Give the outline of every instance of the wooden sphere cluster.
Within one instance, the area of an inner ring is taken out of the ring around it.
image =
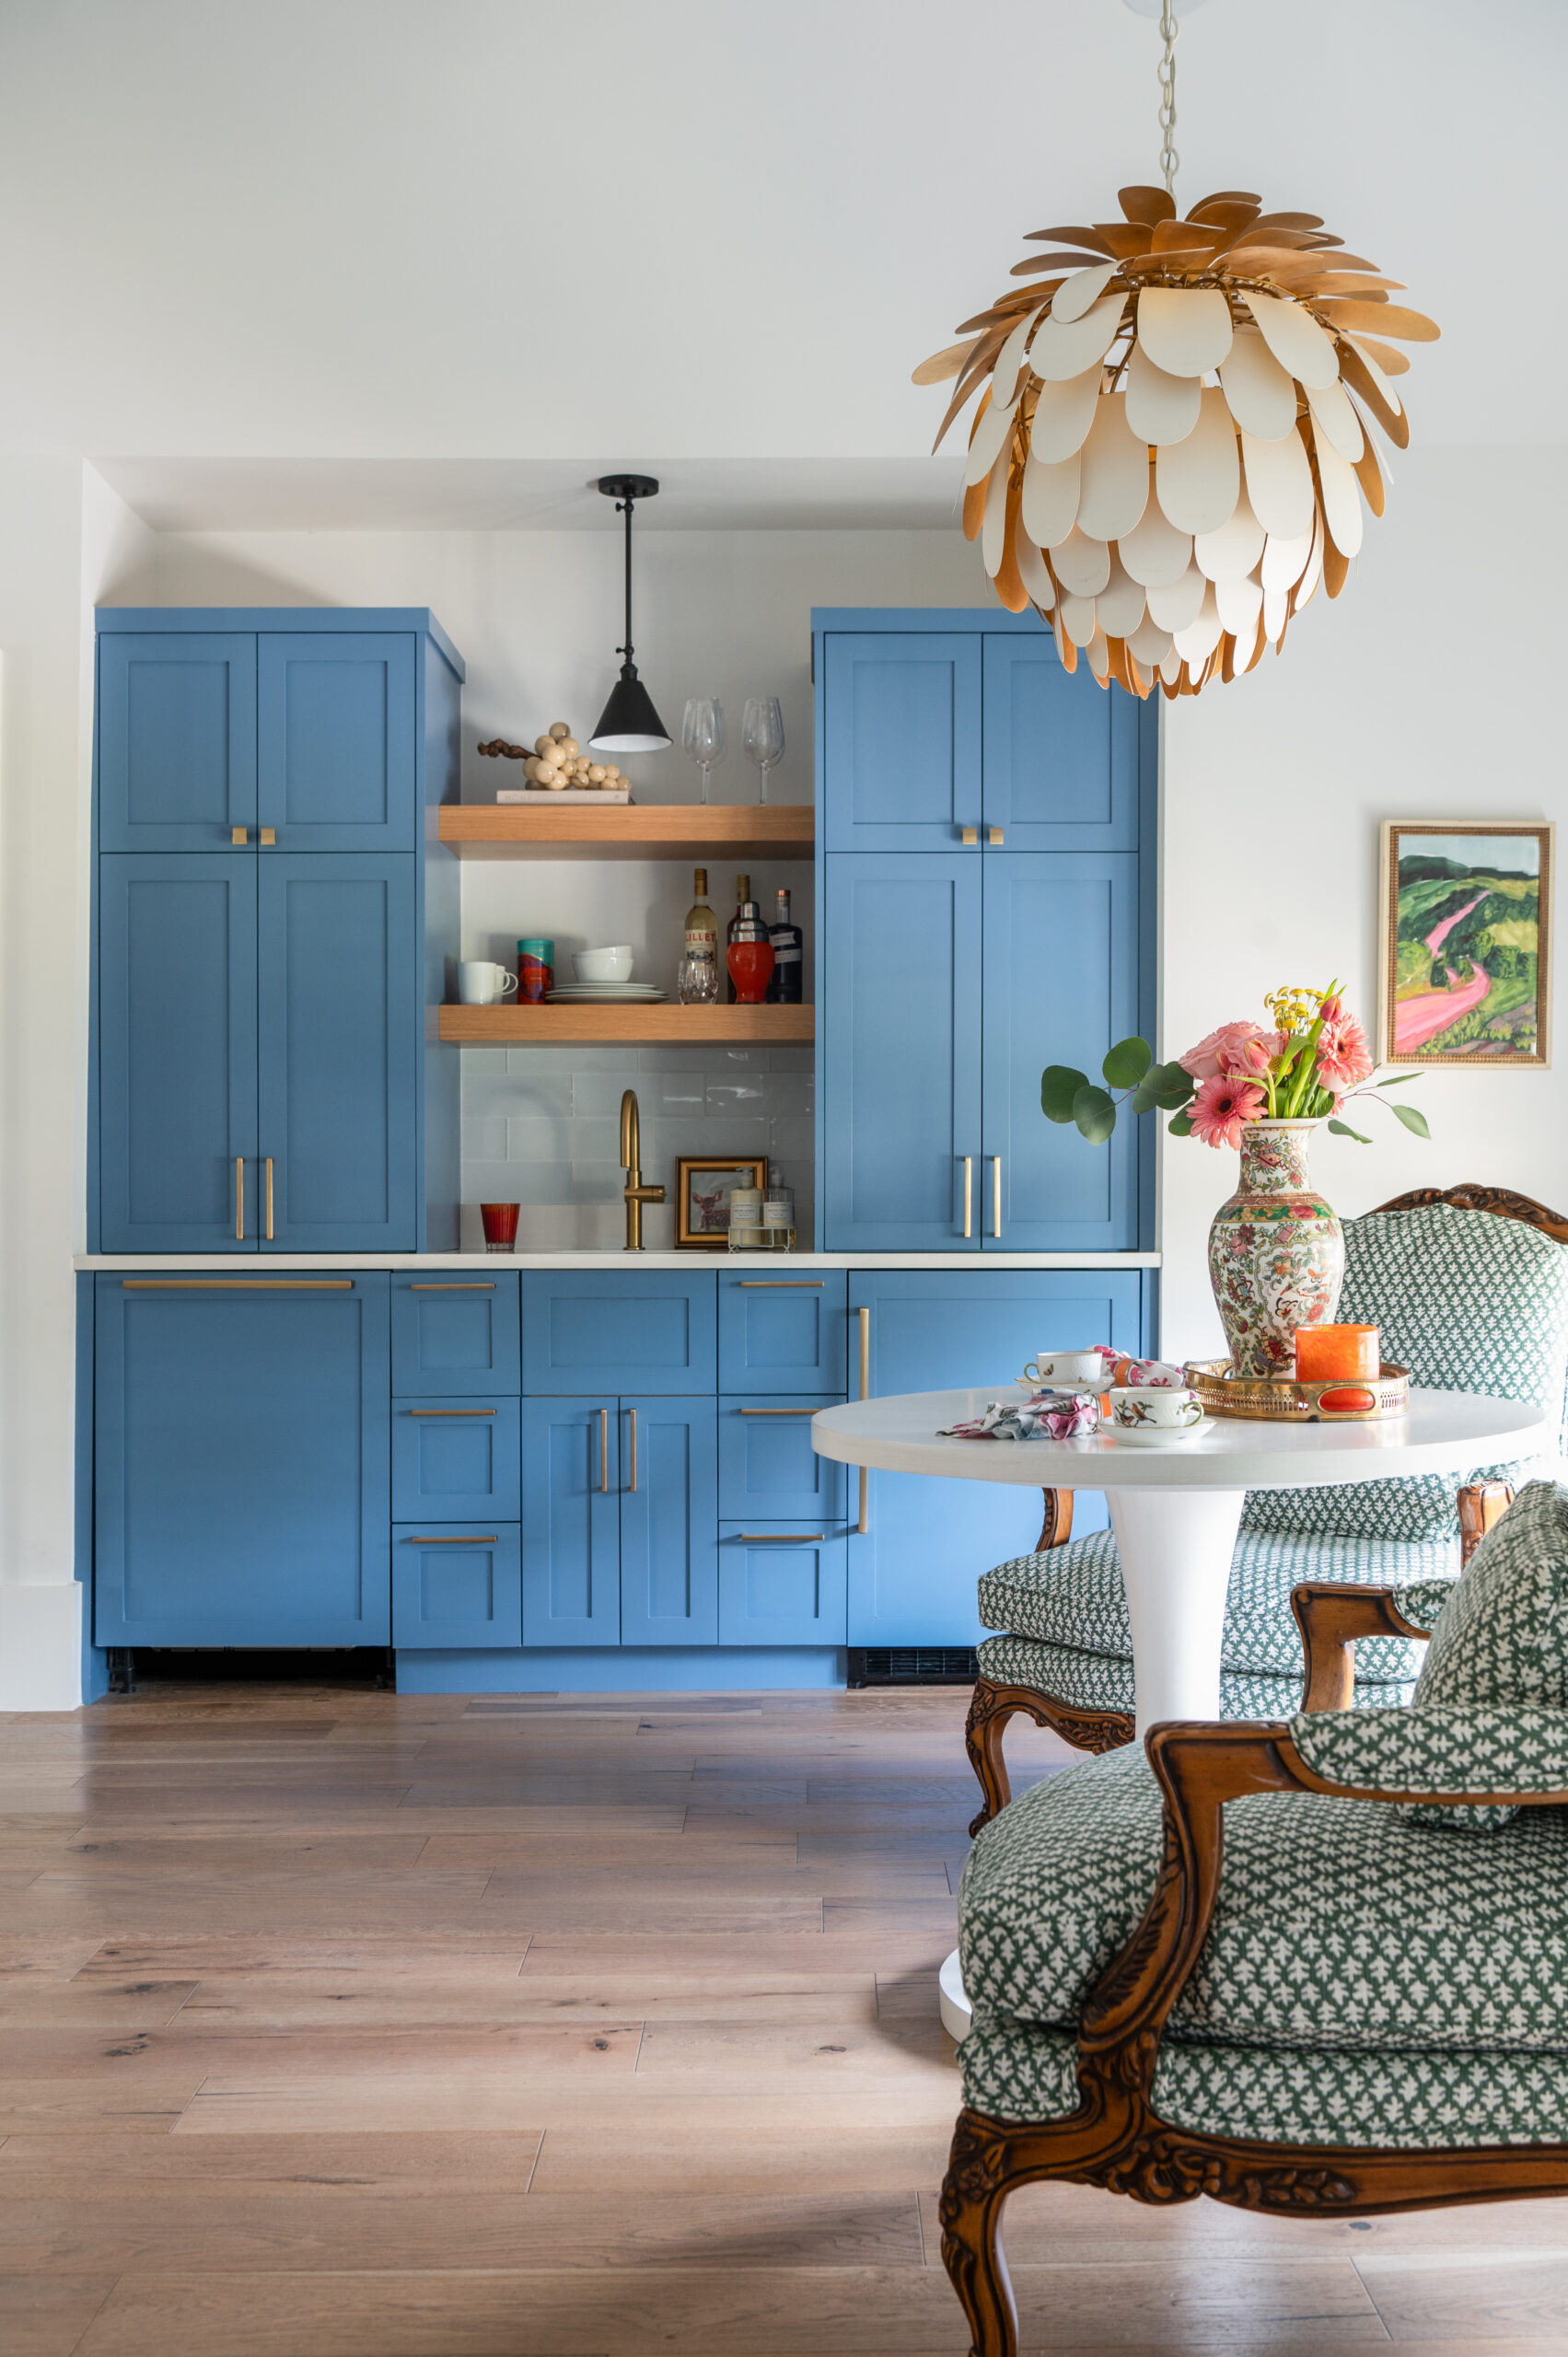
[[[616,763],[598,763],[581,749],[566,723],[557,722],[536,739],[532,755],[524,759],[524,773],[530,784],[551,790],[622,787],[628,783]]]
[[[1028,281],[964,324],[962,339],[913,371],[915,384],[958,380],[936,444],[977,389],[986,387],[971,426],[964,505],[965,536],[980,539],[986,570],[1009,611],[1034,606],[1051,627],[1068,672],[1083,652],[1095,677],[1145,698],[1156,683],[1171,697],[1253,668],[1321,585],[1337,597],[1363,540],[1363,503],[1382,516],[1386,481],[1369,424],[1403,449],[1409,423],[1390,379],[1410,366],[1397,343],[1436,339],[1433,321],[1388,300],[1400,288],[1304,212],[1264,212],[1257,195],[1228,190],[1205,198],[1181,218],[1165,189],[1137,186],[1120,191],[1122,221],[1030,233],[1060,250],[1025,259],[1011,274]]]

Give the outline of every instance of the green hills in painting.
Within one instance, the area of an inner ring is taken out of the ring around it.
[[[1445,857],[1402,853],[1400,856],[1393,1042],[1395,1055],[1534,1055],[1536,1051],[1539,890],[1538,876],[1478,861],[1473,866]]]

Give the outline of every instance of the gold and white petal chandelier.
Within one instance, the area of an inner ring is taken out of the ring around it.
[[[1362,540],[1365,506],[1382,516],[1386,482],[1370,425],[1403,449],[1409,423],[1391,380],[1410,366],[1398,343],[1438,337],[1432,320],[1390,300],[1402,287],[1342,245],[1312,213],[1265,210],[1254,193],[1222,190],[1179,215],[1168,186],[1121,189],[1121,220],[1031,232],[1050,250],[1019,262],[1011,275],[1025,282],[964,324],[959,341],[913,371],[916,385],[958,380],[936,445],[976,392],[982,391],[970,430],[962,519],[1006,609],[1040,610],[1070,672],[1083,652],[1095,677],[1145,698],[1156,682],[1172,697],[1250,670],[1321,586],[1337,597]],[[1176,29],[1167,9],[1167,64]],[[1167,127],[1166,177],[1175,177]]]

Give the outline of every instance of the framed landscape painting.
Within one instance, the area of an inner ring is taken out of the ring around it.
[[[1507,1069],[1545,1068],[1549,1062],[1550,957],[1554,829],[1541,822],[1385,821],[1382,831],[1381,1058],[1389,1062]]]

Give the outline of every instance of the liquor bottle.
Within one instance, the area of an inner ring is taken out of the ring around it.
[[[768,1001],[776,1004],[801,1004],[803,993],[802,932],[790,922],[790,890],[781,887],[775,893],[776,911],[769,935],[775,953],[775,967],[768,990]]]
[[[746,874],[737,877],[737,910],[727,930],[727,944],[732,944],[743,937],[738,929],[746,918],[749,908],[754,908],[750,901],[749,878]],[[737,991],[734,978],[731,974],[727,980],[727,999],[729,1004],[736,1004]]]
[[[754,1004],[764,1002],[775,962],[768,928],[762,919],[758,902],[745,897],[729,929],[726,960],[733,1003]]]
[[[718,941],[716,917],[707,900],[707,872],[703,867],[694,870],[694,901],[685,916],[683,958],[690,959],[705,955],[713,959],[716,967]]]

